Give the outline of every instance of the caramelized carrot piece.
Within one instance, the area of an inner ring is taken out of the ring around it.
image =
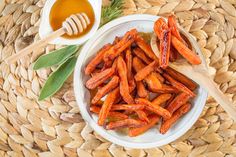
[[[180,73],[169,67],[164,70],[171,76],[171,77],[176,79],[178,81],[185,85],[185,86],[191,90],[195,90],[197,88],[197,84],[190,79],[184,75]]]
[[[172,15],[168,17],[168,25],[170,29],[171,27],[171,31],[172,35],[173,35],[180,41],[185,44],[186,44],[182,37],[181,36],[178,30],[176,20],[174,15]]]
[[[162,88],[155,92],[158,93],[179,93],[179,90],[173,87],[174,86],[165,85],[167,84],[162,84]]]
[[[162,94],[158,96],[151,102],[155,105],[159,105],[158,106],[162,104],[163,103],[164,103],[171,98],[172,95],[170,94]]]
[[[148,92],[145,87],[142,81],[138,81],[136,82],[137,86],[137,93],[139,97],[143,98],[147,98],[148,96]]]
[[[145,78],[145,82],[147,83],[149,90],[152,90],[150,91],[155,92],[162,88],[162,84],[161,83],[154,73],[153,72],[151,73]]]
[[[122,97],[127,103],[132,104],[134,103],[134,101],[132,97],[129,92],[130,91],[127,78],[127,68],[125,62],[121,56],[119,56],[118,59],[117,64],[117,68],[120,79],[120,93]]]
[[[110,122],[106,127],[106,129],[110,130],[115,129],[117,129],[125,127],[140,127],[146,124],[146,122],[140,120],[130,119],[125,119],[123,120],[116,121],[114,122]]]
[[[129,110],[133,111],[137,110],[141,110],[145,108],[145,106],[141,104],[116,104],[112,106],[111,110]]]
[[[110,91],[118,86],[119,81],[119,77],[115,76],[107,83],[107,84],[99,89],[98,90],[98,91],[94,97],[91,102],[93,104],[95,104],[104,96]]]
[[[123,36],[125,37],[122,37],[120,41],[113,46],[107,51],[106,52],[104,55],[103,59],[105,62],[105,63],[109,61],[109,60],[111,61],[115,59],[113,58],[117,58],[116,57],[133,43],[135,38],[136,38],[137,32],[137,30],[135,29],[133,29],[129,31]]]
[[[134,57],[133,62],[133,67],[136,72],[137,72],[144,68],[145,66],[141,60],[137,57]]]
[[[132,71],[132,57],[131,50],[129,47],[126,51],[125,56],[125,58],[127,66],[127,76],[130,92],[130,93],[134,90],[136,86]]]
[[[151,115],[149,117],[148,115],[149,123],[141,127],[134,128],[130,128],[129,131],[129,133],[128,133],[130,137],[134,137],[140,135],[144,133],[155,125],[157,124],[160,119],[160,117],[154,114],[155,115]]]
[[[97,74],[91,78],[86,82],[86,87],[89,89],[93,89],[99,86],[100,85],[114,74],[115,70],[112,68],[108,68],[110,69],[107,69]]]
[[[155,71],[156,67],[157,68],[158,63],[155,61],[154,61],[148,65],[137,72],[135,76],[134,77],[136,81],[140,81],[144,79],[146,77],[152,72]]]
[[[160,75],[162,74],[155,72],[153,72],[153,76],[154,74],[156,78],[157,77],[160,82],[162,83],[166,80]]]
[[[172,114],[179,108],[184,104],[187,103],[190,98],[190,96],[188,94],[184,93],[180,93],[180,94],[176,96],[172,102],[170,102],[170,103],[167,107],[166,109]]]
[[[154,27],[154,31],[158,38],[159,38],[160,42],[159,48],[160,50],[160,54],[159,61],[160,67],[165,68],[168,66],[170,53],[171,36],[171,31],[169,29],[167,24],[163,18],[160,18],[155,22]]]
[[[169,117],[170,119],[171,115],[169,111],[161,107],[154,104],[147,100],[143,98],[137,98],[136,97],[135,102],[139,104],[143,104],[146,105],[146,109],[151,110],[153,112],[154,112],[159,115],[163,117],[168,119]]]
[[[190,63],[194,65],[196,65],[201,64],[201,60],[198,56],[179,40],[176,37],[172,36],[171,41],[175,49]]]
[[[153,61],[151,59],[146,56],[143,50],[138,47],[134,49],[133,50],[134,54],[143,61],[147,64],[149,64]]]
[[[118,86],[117,88],[116,88],[108,94],[105,100],[99,113],[98,124],[98,125],[102,126],[104,124],[107,117],[112,106],[113,103],[114,105],[115,100],[119,97],[120,93]]]
[[[165,134],[177,120],[189,111],[191,107],[191,104],[187,103],[188,104],[185,104],[182,106],[175,112],[174,113],[171,118],[167,120],[163,123],[162,124],[160,129],[160,133],[163,134]]]
[[[143,50],[148,57],[154,60],[157,60],[157,58],[152,50],[150,45],[146,43],[144,39],[139,35],[137,35],[135,39],[136,44]]]
[[[119,42],[121,38],[117,36],[116,35],[114,42],[113,40],[113,45],[117,44]]]
[[[149,122],[149,120],[146,113],[144,111],[140,110],[136,110],[135,112],[136,112],[139,118],[139,119],[144,121]]]
[[[92,73],[96,68],[96,66],[102,62],[103,60],[103,59],[105,52],[111,48],[111,44],[107,44],[105,45],[101,48],[97,54],[87,65],[85,69],[85,74],[88,75]]]
[[[173,86],[179,90],[186,93],[192,97],[195,97],[197,95],[194,93],[184,85],[181,83],[173,79],[171,76],[167,74],[163,74],[163,75],[172,85]]]
[[[108,115],[109,118],[113,118],[121,120],[123,119],[127,119],[128,117],[128,116],[122,113],[113,111],[110,111]],[[99,114],[99,113],[101,109],[102,108],[92,105],[94,106],[90,106],[90,111],[94,113]]]

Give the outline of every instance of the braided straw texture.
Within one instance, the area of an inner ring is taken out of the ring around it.
[[[151,157],[172,156],[184,157],[186,156],[195,157],[221,157],[225,156],[230,157],[236,156],[236,125],[213,99],[209,98],[202,114],[198,121],[194,125],[186,134],[176,141],[170,144],[159,148],[149,149],[132,149],[120,147],[105,140],[93,131],[83,120],[74,98],[72,83],[71,77],[61,90],[53,97],[45,101],[38,102],[37,98],[40,89],[50,73],[56,68],[32,71],[32,63],[39,56],[61,46],[49,45],[44,49],[36,50],[35,54],[27,57],[10,66],[6,65],[3,61],[8,57],[34,41],[39,39],[38,32],[41,10],[45,2],[44,0],[0,0],[0,156],[21,156],[32,157],[39,156],[43,157],[64,156],[75,157],[73,156],[86,157],[108,157],[112,156],[119,157],[142,157],[147,156]],[[236,100],[236,61],[236,0],[125,0],[124,10],[124,14],[144,13],[164,16],[173,13],[177,16],[180,24],[196,38],[200,46],[209,66],[209,71],[214,79],[218,84],[221,90],[235,102]],[[110,1],[104,1],[105,5]]]

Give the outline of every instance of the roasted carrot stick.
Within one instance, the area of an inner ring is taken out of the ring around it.
[[[166,109],[172,114],[179,108],[184,104],[187,103],[190,98],[190,96],[188,94],[184,93],[180,93],[180,94],[176,96],[172,102],[170,102],[170,103],[167,107]]]
[[[116,35],[114,42],[113,40],[113,45],[117,44],[119,42],[121,38],[117,36]]]
[[[144,51],[138,47],[134,49],[133,50],[134,54],[143,61],[147,64],[149,64],[153,61],[151,59],[146,56]]]
[[[107,69],[97,74],[91,78],[86,82],[86,87],[89,89],[93,89],[97,87],[113,75],[115,71],[113,68],[108,68],[110,69]]]
[[[155,74],[155,78],[156,76],[161,83],[162,83],[166,80],[161,76],[161,74],[156,72],[152,72],[153,74],[154,76]]]
[[[165,121],[164,120],[164,124],[163,122],[160,129],[160,133],[163,134],[165,134],[177,120],[189,111],[191,107],[191,104],[187,103],[188,104],[185,104],[179,108],[176,112],[174,112],[171,118]]]
[[[177,51],[189,62],[194,65],[201,64],[201,59],[192,51],[185,45],[179,40],[176,37],[172,36],[171,40],[172,44]]]
[[[171,76],[171,77],[176,79],[178,81],[185,85],[185,86],[191,90],[195,90],[197,88],[197,84],[190,79],[188,78],[184,75],[180,73],[169,67],[164,70]]]
[[[181,83],[173,79],[170,75],[166,74],[163,74],[163,75],[172,85],[173,86],[179,90],[186,93],[192,97],[196,96],[196,94],[194,93],[184,85]]]
[[[129,110],[133,111],[137,110],[141,110],[145,108],[145,105],[141,104],[116,104],[112,106],[111,110]]]
[[[167,84],[162,84],[162,88],[155,92],[158,93],[164,93],[162,94],[169,93],[179,93],[179,90],[173,87],[174,86],[165,85]]]
[[[137,93],[139,97],[143,98],[147,98],[148,96],[148,92],[145,87],[142,81],[138,81],[136,82],[137,86]]]
[[[132,104],[134,103],[134,101],[132,97],[129,92],[130,91],[127,78],[127,68],[125,62],[121,56],[119,56],[118,59],[117,64],[117,68],[120,79],[120,93],[122,97],[127,103]]]
[[[115,58],[122,52],[127,48],[133,43],[135,38],[136,38],[137,32],[137,30],[135,29],[133,29],[129,31],[121,38],[121,40],[113,46],[107,51],[106,52],[104,55],[103,59],[105,62],[105,63],[110,60],[111,61]]]
[[[140,110],[136,110],[135,112],[136,112],[139,118],[139,119],[144,121],[149,122],[149,120],[146,113],[144,111]]]
[[[116,88],[108,94],[105,100],[99,113],[98,124],[98,125],[102,126],[104,124],[107,117],[112,106],[112,103],[113,105],[115,101],[120,95],[119,87]]]
[[[149,123],[141,127],[134,128],[130,128],[129,131],[128,135],[129,133],[129,137],[130,136],[132,137],[137,136],[144,133],[145,132],[151,128],[155,125],[157,124],[160,119],[160,117],[154,114],[149,116],[148,115]]]
[[[146,43],[144,39],[139,35],[137,35],[135,39],[136,44],[143,50],[148,57],[154,60],[157,60],[157,58],[152,50],[150,45]]]
[[[101,48],[97,54],[88,64],[85,69],[85,74],[88,75],[92,73],[96,68],[96,66],[102,62],[103,61],[103,57],[106,51],[110,49],[112,45],[111,44],[107,44],[105,45]]]
[[[145,67],[144,63],[137,57],[134,57],[133,60],[133,67],[136,72],[138,72],[139,71]]]
[[[160,89],[162,88],[162,84],[161,83],[154,73],[153,72],[151,73],[145,78],[145,82],[147,83],[149,90],[153,91],[151,92],[156,92]]]
[[[161,38],[161,34],[163,31],[163,30],[167,29],[167,25],[165,20],[163,18],[159,18],[159,19],[155,21],[154,26],[154,32],[159,39]]]
[[[151,102],[155,105],[162,105],[160,104],[164,103],[171,98],[171,94],[162,94],[158,96]]]
[[[98,91],[94,97],[91,102],[93,104],[95,104],[104,96],[110,91],[118,86],[119,81],[119,77],[117,76],[113,76],[113,78],[104,86],[99,89],[98,90]]]
[[[155,61],[154,61],[148,65],[137,72],[135,76],[134,77],[136,81],[141,81],[142,80],[157,68],[158,63]]]
[[[171,30],[171,33],[180,41],[185,44],[186,44],[186,43],[181,36],[178,30],[176,20],[174,15],[172,15],[168,17],[168,25]]]
[[[168,119],[169,117],[170,119],[171,115],[169,111],[161,107],[154,104],[147,100],[143,98],[137,98],[136,97],[135,102],[139,104],[143,104],[146,105],[146,109],[150,110],[163,117]]]
[[[110,111],[108,115],[109,118],[113,118],[121,120],[123,119],[127,119],[128,117],[128,116],[122,113],[113,111]],[[99,114],[100,110],[101,110],[101,108],[94,105],[92,106],[90,106],[90,111],[94,113]]]
[[[129,47],[126,51],[125,55],[125,59],[127,66],[127,78],[128,80],[132,79],[132,57],[131,50]]]
[[[140,127],[148,123],[145,122],[140,120],[130,119],[125,119],[123,120],[116,121],[114,122],[110,122],[106,127],[106,129],[110,130],[113,129],[117,129],[125,127]]]

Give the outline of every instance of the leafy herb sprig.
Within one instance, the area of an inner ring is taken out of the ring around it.
[[[79,46],[74,45],[72,46],[67,46],[61,49],[56,50],[48,54],[42,56],[37,59],[34,65],[33,69],[36,70],[43,68],[47,68],[53,66],[57,66],[57,69],[53,72],[50,75],[42,88],[40,92],[39,99],[39,100],[43,100],[51,96],[57,92],[63,85],[64,83],[72,73],[74,70],[77,56],[79,55]],[[122,10],[123,0],[112,0],[110,5],[108,6],[102,7],[101,21],[100,26],[101,26],[114,19],[121,16],[122,14]]]

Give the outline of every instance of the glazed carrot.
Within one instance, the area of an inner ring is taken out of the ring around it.
[[[127,66],[127,78],[128,80],[132,79],[132,57],[131,50],[129,47],[126,51],[125,55],[125,59]]]
[[[161,74],[156,72],[152,72],[153,74],[154,76],[155,74],[155,78],[156,76],[161,83],[162,83],[166,80],[161,76]]]
[[[136,112],[140,120],[144,121],[149,122],[149,120],[146,113],[144,111],[140,110],[136,110],[135,112]]]
[[[187,103],[190,98],[190,96],[188,94],[184,93],[180,93],[180,94],[176,96],[172,102],[170,102],[170,103],[167,107],[166,109],[172,114],[179,108],[184,104]]]
[[[137,30],[135,29],[133,29],[129,31],[121,38],[121,40],[113,46],[107,51],[106,52],[104,55],[103,60],[106,62],[110,60],[111,61],[115,58],[122,52],[131,45],[134,41],[134,38],[135,40],[137,34]]]
[[[145,108],[145,106],[141,104],[116,104],[112,106],[111,110],[129,110],[133,111],[137,110],[141,110]]]
[[[116,121],[114,122],[110,122],[106,127],[106,129],[110,130],[115,129],[117,129],[125,127],[140,127],[146,124],[146,122],[140,120],[130,119],[125,119],[123,120]]]
[[[110,69],[107,69],[97,74],[91,78],[86,82],[86,87],[89,89],[93,89],[97,87],[113,75],[115,71],[113,68],[108,68]]]
[[[146,56],[143,50],[138,47],[134,49],[133,50],[134,54],[143,61],[147,64],[149,64],[153,61],[151,59]]]
[[[117,68],[120,79],[120,93],[122,97],[127,103],[132,104],[134,103],[134,101],[132,97],[129,92],[130,91],[127,78],[127,68],[125,62],[121,56],[119,56],[118,59],[117,64]]]
[[[143,50],[148,57],[154,60],[157,60],[157,58],[152,50],[150,45],[145,42],[145,41],[141,36],[137,35],[135,39],[136,44]]]
[[[159,115],[163,117],[168,119],[169,117],[170,119],[171,115],[169,111],[161,107],[154,104],[147,100],[143,98],[137,98],[136,97],[135,102],[139,104],[143,104],[146,105],[146,109],[151,110],[153,112],[154,112]]]
[[[172,15],[168,17],[168,25],[170,29],[171,27],[171,33],[179,40],[183,43],[186,44],[186,43],[181,36],[178,30],[176,20],[174,15]]]
[[[148,65],[137,72],[135,76],[134,77],[136,81],[141,81],[142,80],[157,68],[158,63],[155,61],[154,61]]]
[[[105,100],[99,113],[98,124],[98,125],[102,126],[104,124],[107,117],[111,108],[115,101],[119,96],[120,95],[119,88],[118,86],[117,88],[116,88],[108,94]]]
[[[138,72],[139,71],[145,67],[144,63],[137,57],[134,57],[133,60],[133,67],[136,72]]]
[[[129,131],[129,133],[128,133],[130,137],[134,137],[144,133],[155,125],[157,124],[160,119],[160,117],[154,114],[155,115],[152,115],[148,116],[149,122],[149,123],[141,127],[134,128],[130,128]]]
[[[111,44],[107,44],[101,48],[97,54],[87,65],[85,69],[85,74],[88,75],[92,73],[96,68],[96,66],[102,62],[103,61],[103,57],[106,51],[110,49],[111,48]]]
[[[116,35],[114,42],[113,40],[113,45],[117,44],[119,42],[121,38],[117,36]]]
[[[113,118],[121,120],[123,119],[127,119],[128,117],[128,116],[122,113],[113,111],[110,111],[108,115],[109,118]],[[99,113],[101,109],[102,108],[92,105],[94,106],[90,106],[90,111],[94,113],[99,114]]]
[[[162,105],[160,104],[164,103],[171,98],[172,95],[170,94],[162,94],[158,96],[151,102],[155,105]]]
[[[159,19],[155,21],[154,26],[154,32],[159,39],[161,38],[161,34],[163,30],[167,29],[168,25],[167,27],[166,21],[162,18],[159,18]]]
[[[163,75],[171,84],[173,86],[179,90],[186,93],[192,97],[196,96],[196,94],[194,93],[184,85],[181,83],[173,79],[171,76],[167,74],[163,74]]]
[[[145,82],[147,83],[149,90],[153,91],[151,92],[156,92],[160,89],[162,88],[162,84],[161,83],[154,73],[153,72],[151,73],[145,78]]]
[[[185,86],[191,90],[195,90],[197,88],[197,84],[190,79],[188,78],[184,75],[180,73],[169,67],[164,70],[171,76],[171,77],[176,79],[178,81],[185,85]]]
[[[137,93],[139,97],[143,98],[147,98],[148,96],[148,92],[145,87],[142,81],[138,81],[136,82],[137,86]]]
[[[174,113],[171,118],[165,121],[162,124],[160,128],[160,132],[161,134],[165,134],[177,120],[189,111],[191,107],[191,104],[187,103],[188,104],[185,104],[182,106],[175,112]]]
[[[118,86],[119,81],[119,77],[117,76],[113,76],[113,78],[104,86],[98,89],[98,91],[94,97],[93,98],[91,102],[93,104],[95,104],[104,96],[110,91]]]
[[[155,92],[158,93],[179,93],[179,90],[173,87],[174,86],[165,85],[167,84],[162,84],[162,88]]]
[[[201,64],[201,59],[192,51],[185,45],[179,40],[176,37],[172,36],[171,40],[172,44],[177,51],[189,62],[194,65]]]

